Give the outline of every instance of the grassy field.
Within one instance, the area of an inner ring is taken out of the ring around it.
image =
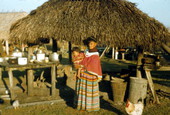
[[[118,105],[113,102],[112,97],[109,97],[110,93],[107,89],[109,88],[110,83],[108,82],[102,81],[100,84],[100,92],[102,92],[104,96],[100,98],[101,102],[100,108],[101,107],[100,111],[94,112],[79,111],[74,108],[72,103],[73,99],[74,89],[68,86],[65,86],[59,87],[60,97],[63,101],[61,101],[57,103],[53,103],[43,104],[31,106],[20,107],[16,110],[12,108],[9,101],[5,101],[5,103],[4,104],[0,104],[1,114],[4,115],[126,115],[125,109],[125,104],[121,105]],[[161,104],[146,103],[144,110],[143,115],[166,115],[170,114],[170,80],[169,75],[170,77],[170,72],[152,72],[152,76],[155,84],[155,88],[157,91],[158,96],[160,100]],[[102,69],[104,74],[108,73],[112,76],[117,76],[119,77],[122,70],[123,69],[128,69],[129,64],[130,65],[134,65],[136,63],[132,61],[113,60],[109,58],[103,57],[102,60]],[[67,58],[64,62],[66,65],[68,61]],[[106,87],[103,87],[102,83],[106,83],[105,84]],[[21,102],[26,98],[22,97]],[[23,103],[22,103],[20,104],[25,104]]]

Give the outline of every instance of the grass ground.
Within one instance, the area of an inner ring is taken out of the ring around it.
[[[60,87],[60,93],[62,93],[61,97],[62,101],[58,103],[53,103],[37,105],[31,106],[21,107],[15,110],[14,108],[8,109],[5,108],[11,106],[9,102],[7,101],[6,100],[4,104],[0,104],[1,114],[4,115],[124,115],[126,114],[125,109],[124,110],[125,105],[117,105],[113,102],[111,98],[106,98],[105,96],[109,96],[109,92],[105,91],[100,91],[104,93],[104,97],[99,100],[101,100],[101,110],[96,112],[93,112],[79,111],[74,108],[73,107],[72,102],[73,94],[74,90],[68,87]],[[170,113],[170,84],[170,80],[169,75],[170,77],[170,72],[152,72],[152,76],[155,84],[155,89],[161,91],[157,93],[160,94],[159,97],[161,104],[157,105],[159,104],[148,103],[145,106],[144,110],[143,115],[169,115]],[[135,62],[129,61],[123,61],[119,60],[115,61],[111,59],[105,57],[103,58],[102,59],[102,68],[104,72],[105,73],[109,73],[116,76],[116,75],[119,76],[122,69],[127,69],[129,65],[131,65],[135,64]],[[108,89],[105,87],[99,88],[102,89]],[[66,65],[66,61],[69,61],[67,59],[65,62]],[[108,85],[110,83],[107,83],[107,87]],[[24,96],[22,99],[24,100]]]

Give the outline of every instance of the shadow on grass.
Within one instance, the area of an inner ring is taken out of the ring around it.
[[[166,86],[170,87],[170,76],[169,78],[170,74],[170,71],[155,71],[151,72],[154,83],[155,83]]]
[[[115,72],[119,72],[123,69],[128,69],[129,65],[135,65],[134,62],[128,61],[117,60],[109,59],[102,59],[101,62],[102,67],[102,71],[106,72],[105,71]]]
[[[124,115],[124,113],[118,109],[112,106],[112,104],[107,101],[103,99],[100,99],[101,103],[100,101],[100,107],[103,109],[114,112],[115,113],[118,115]]]
[[[75,91],[70,87],[66,85],[67,77],[65,74],[64,77],[61,77],[57,78],[57,81],[56,88],[59,89],[59,95],[63,100],[64,98],[64,100],[68,106],[74,108],[74,104],[73,100],[74,100]]]
[[[111,111],[119,115],[123,115],[124,113],[118,109],[113,106],[113,103],[109,102],[112,100],[113,102],[113,95],[110,81],[106,81],[104,80],[100,82],[99,83],[99,89],[102,93],[103,92],[107,93],[107,97],[104,97],[107,99],[105,100],[102,95],[100,98],[100,106],[101,108],[106,110]],[[110,101],[107,101],[108,100]]]

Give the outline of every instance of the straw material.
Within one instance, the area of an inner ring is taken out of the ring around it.
[[[160,45],[161,43],[170,38],[170,34],[163,24],[152,18],[151,18],[146,14],[137,9],[134,3],[129,2],[124,0],[50,0],[41,6],[34,10],[26,17],[16,22],[11,28],[10,40],[17,42],[34,43],[38,42],[40,38],[53,38],[59,40],[65,40],[70,41],[73,43],[78,44],[82,43],[82,40],[88,38],[86,37],[92,36],[96,37],[100,45],[108,45],[121,47],[134,46],[142,46],[145,50],[155,49],[155,47]]]
[[[17,21],[17,20],[22,18],[26,16],[27,15],[29,15],[25,12],[10,12],[6,13],[0,13],[0,40],[7,40],[9,38],[9,34],[11,25]]]

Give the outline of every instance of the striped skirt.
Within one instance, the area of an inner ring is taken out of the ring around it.
[[[85,110],[90,112],[91,111],[98,111],[100,109],[99,92],[98,80],[96,76],[91,74],[87,72],[83,72],[85,71],[81,72],[79,80],[78,78],[76,83],[77,103],[77,109],[80,110]]]

